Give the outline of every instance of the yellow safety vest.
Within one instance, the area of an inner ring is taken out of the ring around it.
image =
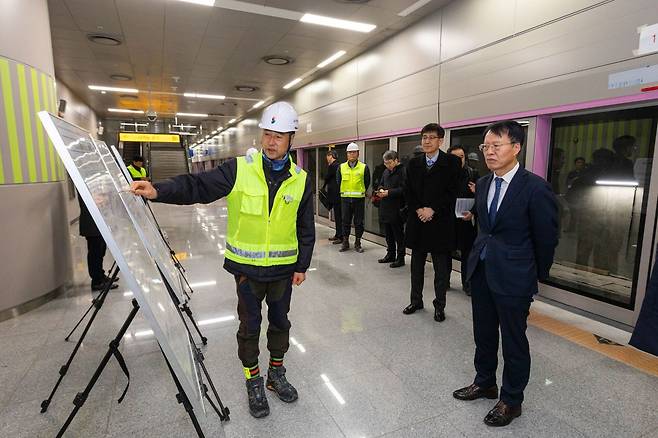
[[[227,197],[228,219],[225,257],[237,263],[258,266],[286,265],[296,263],[298,255],[297,224],[297,213],[305,188],[307,173],[298,166],[290,158],[290,177],[283,181],[277,192],[271,213],[269,209],[268,186],[263,169],[261,152],[237,158],[237,173],[234,187]]]
[[[364,198],[366,190],[364,178],[366,166],[363,162],[357,162],[353,169],[347,162],[341,164],[340,168],[341,174],[341,178],[340,193],[341,197],[352,198]]]
[[[143,166],[138,171],[132,164],[127,167],[133,179],[142,179],[146,178],[147,175],[146,170]]]

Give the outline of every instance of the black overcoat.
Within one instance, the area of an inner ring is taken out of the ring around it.
[[[457,194],[457,188],[461,165],[460,158],[440,151],[436,161],[431,168],[427,168],[425,155],[421,155],[410,160],[407,169],[405,197],[408,208],[408,215],[406,229],[406,248],[431,252],[448,252],[456,249],[454,211]],[[416,209],[430,206],[435,212],[432,220],[425,223],[421,222],[417,215]]]
[[[388,191],[388,196],[381,199],[379,209],[379,220],[384,223],[399,223],[404,220],[401,215],[401,209],[405,206],[404,195],[404,189],[406,177],[406,171],[404,165],[398,165],[390,172],[387,168],[383,174],[378,188],[382,188]]]

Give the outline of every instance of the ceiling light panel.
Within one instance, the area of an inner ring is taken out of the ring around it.
[[[124,93],[139,93],[139,89],[129,88],[113,87],[105,86],[93,85],[89,85],[88,88],[92,90],[101,91],[123,92]]]
[[[191,3],[201,5],[207,6],[211,7],[215,5],[215,0],[179,0],[179,1],[187,3]]]
[[[125,113],[142,114],[145,112],[141,110],[122,109],[112,108],[108,108],[108,112]]]
[[[175,116],[182,117],[208,117],[208,114],[198,113],[186,113],[180,112],[175,114],[177,115]]]
[[[319,68],[323,68],[341,57],[346,54],[346,51],[342,50],[338,52],[337,52],[316,66]]]
[[[419,0],[402,11],[397,14],[397,15],[401,17],[405,17],[410,14],[429,3],[432,0]]]
[[[251,107],[254,109],[256,109],[260,107],[264,104],[264,100],[262,100],[258,102]]]
[[[301,82],[302,78],[296,78],[287,84],[283,86],[284,89],[288,89],[292,87],[300,82]]]
[[[194,93],[184,93],[184,97],[194,98],[211,99],[219,100],[223,100],[227,97],[223,95],[206,94]]]
[[[376,25],[345,20],[311,14],[306,13],[301,17],[300,21],[306,23],[319,25],[337,28],[359,32],[368,33],[375,29]]]

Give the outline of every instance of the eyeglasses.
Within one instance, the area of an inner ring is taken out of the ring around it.
[[[493,144],[480,144],[478,147],[480,151],[485,152],[490,148],[492,148],[495,152],[499,151],[502,146],[510,144],[511,145],[517,143],[511,142],[507,143]]]
[[[426,135],[424,135],[421,137],[422,141],[432,141],[441,137],[438,136]]]

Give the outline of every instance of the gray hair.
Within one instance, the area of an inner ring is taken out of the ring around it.
[[[397,151],[389,150],[383,154],[383,160],[386,161],[399,159],[399,156]]]

